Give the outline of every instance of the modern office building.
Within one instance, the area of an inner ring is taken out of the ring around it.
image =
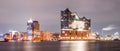
[[[28,38],[30,40],[34,40],[36,38],[40,37],[40,34],[39,23],[38,21],[33,21],[31,18],[29,21],[28,19],[27,26]]]
[[[71,12],[68,8],[63,11],[61,11],[61,39],[88,39],[91,31],[90,26],[91,28],[91,20],[86,18],[87,17],[82,17],[76,16],[78,15],[74,12]]]

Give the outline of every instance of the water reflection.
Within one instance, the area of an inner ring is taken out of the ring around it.
[[[58,41],[54,42],[48,41],[46,42],[0,42],[0,51],[120,51],[120,41]]]
[[[25,42],[23,43],[24,45],[23,44],[24,51],[34,51],[35,50],[33,44],[34,43],[29,42]]]
[[[61,41],[61,51],[88,51],[88,41]]]

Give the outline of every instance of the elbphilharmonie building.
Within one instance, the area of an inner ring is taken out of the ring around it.
[[[84,17],[79,17],[75,12],[71,12],[67,7],[65,10],[61,11],[61,39],[89,39],[90,34],[91,30],[91,20],[86,18],[87,17],[82,16]]]

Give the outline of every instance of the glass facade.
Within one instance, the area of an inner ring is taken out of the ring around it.
[[[61,35],[63,38],[66,37],[69,39],[74,38],[72,39],[76,38],[78,39],[81,38],[88,38],[90,33],[91,21],[92,20],[85,18],[87,17],[79,17],[75,12],[71,12],[68,8],[62,11],[61,12]]]

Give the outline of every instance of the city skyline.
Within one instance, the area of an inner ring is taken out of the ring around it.
[[[72,11],[76,12],[80,18],[81,17],[84,16],[91,19],[92,27],[91,27],[93,32],[103,33],[102,32],[102,30],[104,34],[111,34],[109,33],[113,34],[115,32],[119,32],[120,28],[119,25],[120,27],[119,21],[120,23],[120,16],[119,18],[120,14],[119,15],[120,11],[119,10],[120,6],[119,8],[120,1],[107,0],[103,1],[99,0],[91,0],[93,1],[85,0],[76,0],[72,1],[68,0],[61,1],[57,0],[45,1],[47,0],[39,0],[41,1],[35,0],[34,1],[32,0],[28,1],[22,0],[19,1],[13,0],[9,1],[1,1],[0,4],[0,33],[5,33],[9,31],[10,30],[24,31],[25,32],[27,28],[27,19],[28,21],[30,17],[31,18],[34,20],[40,21],[39,22],[41,28],[40,29],[44,31],[59,32],[60,32],[60,11],[66,9],[64,8],[68,8]]]

